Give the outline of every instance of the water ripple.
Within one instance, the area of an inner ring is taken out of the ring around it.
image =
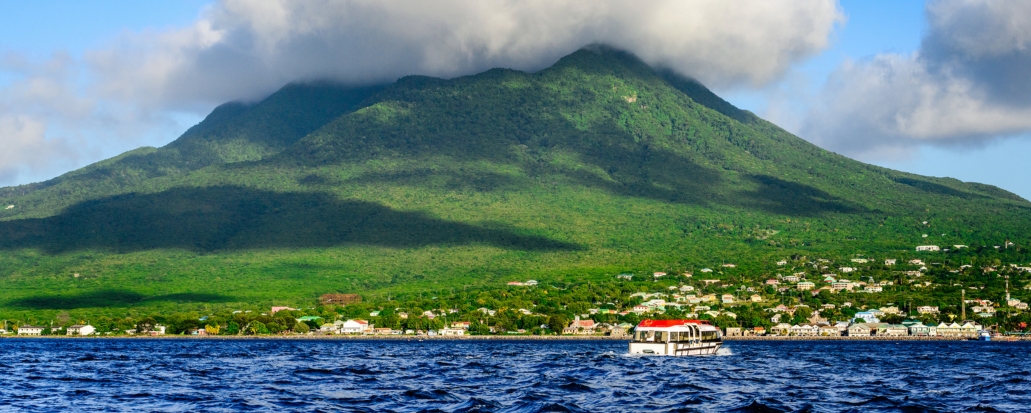
[[[0,340],[2,384],[0,388],[0,411],[260,411],[554,412],[615,411],[696,412],[721,411],[748,412],[1006,412],[1031,410],[1031,374],[1024,360],[1031,343],[731,342],[718,357],[688,358],[627,356],[625,343],[604,341],[547,342],[531,341],[465,342],[218,340]]]

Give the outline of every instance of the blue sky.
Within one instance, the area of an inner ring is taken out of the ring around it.
[[[0,186],[43,180],[141,145],[160,145],[169,142],[222,101],[259,96],[296,77],[325,76],[353,81],[368,81],[411,73],[450,76],[498,65],[533,71],[583,40],[608,41],[605,35],[589,31],[536,36],[524,50],[510,44],[532,32],[538,16],[503,16],[515,22],[510,34],[498,28],[475,35],[506,46],[485,55],[418,44],[444,41],[424,40],[412,23],[435,19],[434,33],[450,25],[466,31],[462,22],[408,5],[360,8],[340,1],[338,14],[321,11],[309,16],[294,3],[270,10],[275,1],[228,3],[183,0],[179,1],[31,2],[0,1],[0,133],[0,147],[19,148],[0,156]],[[776,18],[798,18],[814,25],[811,33],[780,33],[787,20],[772,20],[766,34],[785,44],[784,51],[763,55],[769,45],[756,44],[753,60],[734,60],[699,46],[691,48],[675,37],[650,40],[682,48],[672,55],[643,43],[618,44],[650,60],[682,65],[687,74],[696,75],[732,103],[752,111],[821,146],[870,163],[916,173],[994,184],[1031,200],[1031,184],[1024,179],[1031,171],[1022,157],[1031,153],[1030,127],[1018,119],[1026,108],[1001,105],[977,90],[989,90],[990,83],[974,74],[956,79],[934,72],[936,63],[958,64],[962,68],[983,68],[982,62],[956,51],[937,62],[939,51],[930,44],[965,44],[944,34],[991,24],[991,13],[965,10],[957,2],[881,1],[843,1],[837,4],[840,17],[818,7],[796,10]],[[492,11],[476,11],[461,0],[437,3],[435,8],[458,19],[490,21]],[[950,129],[950,121],[962,117],[936,107],[936,102],[962,101],[970,97],[984,111]],[[571,16],[602,21],[619,28],[620,18],[570,6],[545,12],[567,20]],[[326,37],[342,55],[366,56],[350,60],[327,53],[325,44],[310,44],[312,33]],[[360,22],[317,24],[322,15],[382,22],[372,29]],[[423,50],[423,62],[408,66],[409,55],[391,56],[391,50]],[[715,21],[728,13],[716,6],[698,7]],[[756,27],[767,11],[734,19]],[[852,83],[887,86],[884,91],[834,86]],[[974,92],[950,93],[952,83],[970,86]],[[925,90],[938,90],[930,102],[919,96]],[[612,5],[613,15],[634,13]],[[971,24],[965,16],[989,16]],[[666,8],[695,13],[679,4]],[[883,112],[864,119],[870,108]],[[1007,126],[983,127],[990,120]],[[632,19],[649,19],[644,11]],[[351,60],[372,61],[363,67]],[[909,100],[892,95],[896,89]],[[354,35],[379,30],[378,35]],[[225,71],[231,81],[216,76]],[[917,73],[904,79],[897,73]]]

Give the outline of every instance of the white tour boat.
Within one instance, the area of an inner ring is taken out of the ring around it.
[[[633,339],[629,345],[629,353],[634,354],[665,355],[675,356],[698,355],[714,355],[722,345],[722,335],[720,329],[703,320],[643,320],[635,329]]]

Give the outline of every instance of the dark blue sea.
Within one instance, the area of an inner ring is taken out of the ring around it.
[[[719,356],[680,358],[626,355],[626,342],[602,341],[466,341],[208,340],[39,340],[1,339],[0,352],[0,411],[270,411],[305,411],[577,412],[582,411],[674,412],[715,411],[756,412],[880,412],[1031,411],[1031,343],[925,342],[729,342]]]

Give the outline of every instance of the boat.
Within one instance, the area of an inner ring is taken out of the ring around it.
[[[986,330],[982,330],[978,332],[978,334],[977,341],[991,341],[992,339],[992,335],[990,331]]]
[[[680,356],[697,355],[714,355],[722,345],[722,334],[719,328],[704,320],[643,320],[637,327],[632,340],[629,345],[629,354],[636,354]]]

